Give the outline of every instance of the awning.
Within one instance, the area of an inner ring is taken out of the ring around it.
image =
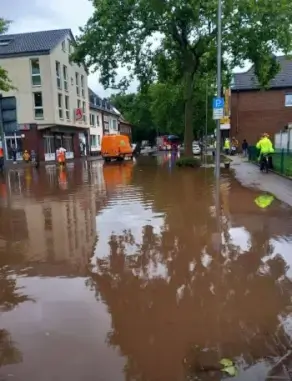
[[[89,130],[89,127],[81,126],[73,126],[55,125],[48,124],[46,125],[38,125],[38,130],[43,130],[48,129],[53,133],[66,133],[70,134],[71,132],[72,134],[74,133],[83,131],[86,132]]]

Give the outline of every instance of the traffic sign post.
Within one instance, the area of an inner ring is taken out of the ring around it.
[[[223,118],[224,116],[224,98],[214,97],[213,100],[213,119],[215,120],[219,120]]]

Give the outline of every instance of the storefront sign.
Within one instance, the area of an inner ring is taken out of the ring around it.
[[[81,108],[77,108],[74,110],[75,120],[76,121],[78,121],[82,120],[83,116],[83,112]]]
[[[66,159],[73,159],[74,157],[74,153],[72,152],[66,152],[65,155]]]
[[[18,124],[18,131],[26,131],[30,130],[30,124]]]

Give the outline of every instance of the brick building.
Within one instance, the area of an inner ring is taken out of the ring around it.
[[[258,83],[252,66],[247,72],[235,74],[231,95],[231,136],[235,136],[240,142],[246,138],[250,144],[254,144],[258,139],[261,133],[268,132],[273,139],[274,134],[285,128],[290,123],[292,123],[292,60],[288,60],[283,56],[277,58],[280,65],[280,71],[271,82],[268,90],[261,90]]]

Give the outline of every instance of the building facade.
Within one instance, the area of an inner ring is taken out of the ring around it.
[[[7,159],[11,159],[11,150],[15,146],[19,160],[24,149],[37,151],[40,160],[51,161],[56,160],[56,150],[62,145],[66,150],[67,159],[73,159],[85,153],[88,146],[89,134],[89,101],[87,79],[87,74],[85,68],[70,61],[70,55],[74,48],[75,41],[70,29],[48,31],[0,36],[0,66],[7,70],[9,77],[16,89],[2,94],[1,108],[5,138],[4,146]],[[13,101],[16,105],[15,116],[13,119]]]
[[[90,148],[89,146],[90,154],[93,155],[100,154],[101,150],[101,143],[103,135],[112,134],[119,134],[119,112],[116,110],[114,108],[108,100],[100,98],[96,93],[89,89],[90,120]]]
[[[132,125],[121,116],[119,120],[119,130],[121,135],[125,135],[129,137],[130,141],[132,141]]]
[[[235,136],[241,143],[244,138],[251,144],[256,143],[262,133],[268,132],[273,140],[275,133],[284,129],[287,125],[292,123],[292,61],[282,57],[277,57],[280,67],[280,71],[271,82],[267,90],[262,90],[257,82],[253,67],[245,73],[239,73],[234,75],[234,83],[232,87],[231,100],[231,136]]]

